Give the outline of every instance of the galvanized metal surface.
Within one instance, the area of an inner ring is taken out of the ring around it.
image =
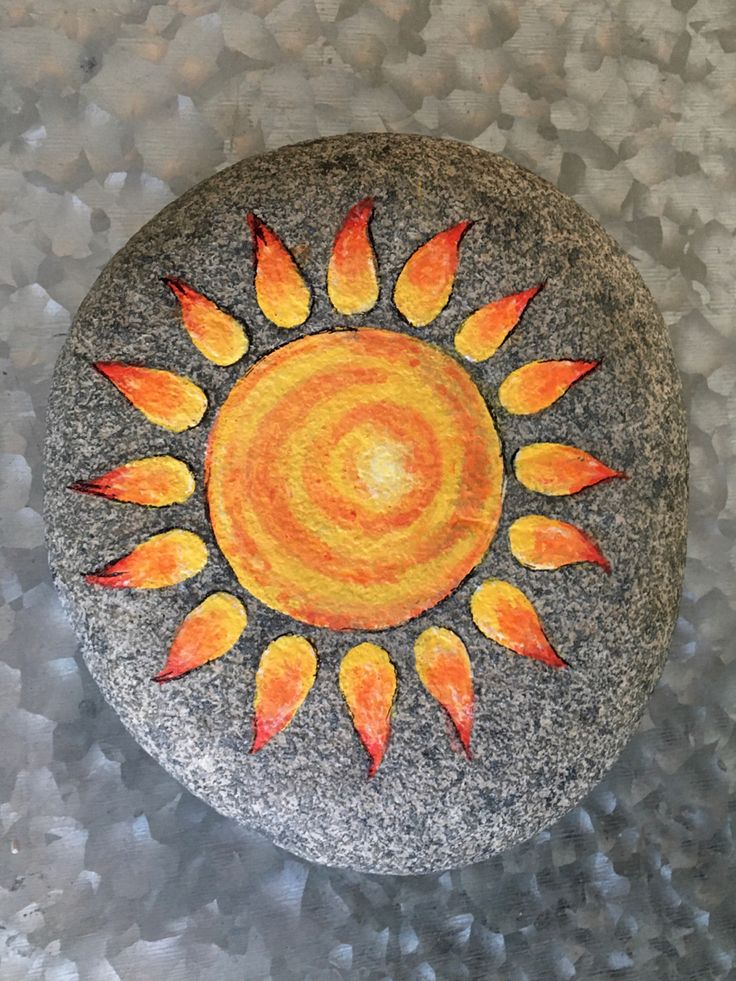
[[[264,0],[246,3],[186,0],[157,5],[135,0],[6,0],[0,10],[0,531],[0,961],[3,979],[374,979],[728,978],[735,965],[736,907],[733,801],[736,782],[736,496],[736,349],[733,320],[736,208],[736,17],[731,0],[592,0],[410,3],[406,0]],[[303,139],[353,130],[419,132],[458,138],[507,155],[557,184],[596,216],[634,258],[671,328],[691,418],[691,526],[685,594],[670,661],[636,737],[604,783],[568,817],[527,844],[486,863],[438,876],[393,879],[326,870],[301,862],[224,819],[186,793],[133,743],[87,676],[47,575],[41,516],[41,448],[51,369],[71,318],[103,264],[152,214],[198,180],[244,155]]]

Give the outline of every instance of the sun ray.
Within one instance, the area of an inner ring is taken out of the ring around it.
[[[177,584],[199,573],[206,564],[208,555],[205,543],[194,533],[181,529],[174,529],[153,536],[135,547],[131,552],[98,572],[84,576],[88,583],[109,588],[157,589]]]
[[[472,221],[463,221],[435,235],[416,250],[405,264],[397,280],[394,291],[394,301],[398,310],[413,327],[422,327],[432,322],[446,306],[452,293],[459,257],[459,245],[464,235],[472,225]]]
[[[255,753],[262,749],[271,739],[289,725],[314,684],[317,668],[317,658],[314,648],[305,638],[295,635],[284,635],[271,642],[263,654],[256,674],[254,708],[254,736],[250,752]]]
[[[82,493],[103,497],[114,501],[156,507],[160,507],[186,502],[195,490],[195,480],[190,468],[183,462],[171,456],[166,455],[136,459],[89,480],[82,480],[70,485],[70,489]]]
[[[520,589],[502,580],[492,579],[484,582],[475,592],[471,600],[471,612],[473,620],[484,635],[504,647],[518,654],[541,661],[552,667],[559,668],[568,667],[549,642],[533,605]]]
[[[462,356],[474,362],[481,362],[491,358],[518,324],[528,304],[542,288],[542,283],[526,290],[491,302],[478,309],[463,321],[455,336],[455,348]]]
[[[567,496],[604,481],[616,478],[626,479],[627,474],[612,469],[585,451],[569,445],[550,443],[535,443],[522,447],[515,456],[514,468],[517,479],[528,489],[549,496]]]
[[[600,362],[594,361],[552,360],[548,361],[534,361],[523,365],[509,374],[499,387],[498,394],[501,405],[510,413],[518,415],[535,414],[549,407],[564,395],[572,385],[598,367]]]
[[[248,340],[243,328],[237,320],[219,308],[214,302],[195,290],[181,279],[174,277],[164,277],[162,281],[167,285],[179,302],[183,324],[195,346],[206,359],[222,367],[230,366],[242,358],[248,348]]]
[[[537,570],[555,570],[568,565],[580,563],[594,563],[610,574],[611,568],[610,564],[591,537],[586,533],[574,525],[540,515],[528,515],[515,520],[509,531],[509,541],[512,554],[525,567]]]
[[[350,315],[368,312],[377,302],[379,291],[376,259],[369,231],[369,226],[373,211],[373,199],[365,198],[350,209],[335,239],[327,273],[327,286],[330,299],[334,308],[343,314]]]
[[[396,672],[387,652],[382,648],[370,643],[362,643],[352,648],[343,658],[340,668],[339,683],[357,733],[371,760],[368,776],[373,777],[382,761],[391,733],[390,716],[396,689]]]
[[[226,592],[218,592],[210,595],[188,614],[179,627],[172,643],[163,669],[152,680],[161,683],[178,678],[192,670],[227,653],[236,644],[247,624],[247,614],[244,606],[237,598]]]
[[[105,377],[152,423],[174,432],[182,432],[197,425],[201,420],[207,408],[207,397],[200,387],[188,379],[168,371],[116,362],[95,362],[94,367]]]
[[[468,758],[471,757],[470,743],[473,723],[474,695],[471,664],[465,645],[461,639],[448,628],[432,627],[424,631],[415,642],[415,656],[417,672],[422,683],[432,697],[446,710],[459,736]]]
[[[295,262],[294,258],[275,233],[254,213],[248,213],[247,218],[253,242],[255,273],[255,289],[257,302],[264,315],[277,326],[283,328],[294,328],[304,323],[309,316],[311,305],[311,293]]]

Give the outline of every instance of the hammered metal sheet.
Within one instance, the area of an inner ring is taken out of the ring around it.
[[[734,794],[736,787],[736,369],[734,302],[736,202],[736,15],[732,0],[515,0],[419,2],[408,0],[181,0],[155,5],[137,0],[4,0],[0,7],[0,630],[0,971],[1,979],[116,979],[377,979],[727,979],[736,969]],[[601,786],[557,826],[492,861],[439,876],[387,879],[312,867],[225,820],[186,793],[132,742],[87,676],[47,575],[41,516],[41,450],[51,369],[71,318],[104,262],[153,214],[197,180],[249,153],[346,130],[419,132],[459,138],[506,155],[559,185],[599,219],[634,259],[666,317],[684,379],[691,424],[691,525],[685,595],[670,660],[635,739]]]

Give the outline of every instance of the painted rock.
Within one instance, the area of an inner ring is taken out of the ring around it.
[[[665,659],[680,589],[685,528],[686,450],[679,386],[663,322],[632,264],[589,216],[550,185],[505,160],[456,143],[402,136],[368,135],[322,140],[244,161],[196,187],[152,220],[108,265],[83,304],[57,366],[49,414],[46,515],[53,571],[95,680],[140,744],[194,793],[285,847],[319,862],[381,872],[424,872],[475,861],[529,836],[571,807],[603,775],[635,727]]]

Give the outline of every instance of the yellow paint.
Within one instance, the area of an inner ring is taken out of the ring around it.
[[[150,422],[174,432],[181,432],[198,425],[207,409],[207,396],[193,381],[168,371],[114,362],[98,362],[95,366]]]
[[[161,507],[184,502],[191,496],[195,488],[194,475],[185,463],[173,457],[166,455],[144,458],[131,461],[88,481],[79,481],[72,485],[71,489],[121,502],[157,507]]]
[[[86,580],[91,584],[114,588],[130,588],[153,589],[162,588],[177,584],[199,573],[206,564],[208,556],[206,544],[195,534],[183,529],[176,529],[155,535],[138,545],[127,555],[97,573],[86,576]]]
[[[255,288],[257,301],[263,314],[277,326],[284,328],[293,328],[305,322],[309,315],[311,304],[311,294],[292,256],[275,233],[256,216],[249,213],[248,220],[254,242],[255,272]]]
[[[507,582],[493,578],[480,585],[471,599],[471,615],[477,626],[485,636],[513,652],[542,661],[553,667],[563,667],[566,663],[561,660],[547,639],[536,611],[530,601],[521,590]]]
[[[274,640],[262,655],[256,677],[256,691],[254,703],[255,723],[255,734],[251,752],[257,752],[275,735],[288,726],[314,684],[317,668],[317,659],[314,647],[304,638],[297,635],[285,635]]]
[[[342,660],[339,677],[340,688],[349,710],[356,730],[372,761],[369,776],[374,775],[383,758],[390,736],[390,714],[396,690],[396,672],[388,654],[384,649],[371,643],[362,643],[351,649]]]
[[[422,327],[432,322],[446,306],[452,293],[458,262],[460,241],[472,222],[464,221],[437,234],[420,246],[406,262],[397,280],[394,291],[394,301],[399,312],[415,327]]]
[[[518,323],[528,303],[541,290],[539,285],[519,293],[510,295],[486,304],[473,313],[462,323],[455,336],[455,347],[459,354],[474,362],[482,362],[492,357]]]
[[[550,406],[565,394],[572,385],[597,367],[598,361],[581,361],[559,360],[557,361],[534,361],[523,365],[509,374],[499,387],[498,396],[501,404],[509,413],[527,415],[542,411]]]
[[[367,329],[312,335],[284,346],[259,362],[236,384],[220,412],[210,436],[207,460],[209,510],[217,541],[245,589],[266,604],[307,623],[339,629],[377,629],[405,621],[444,598],[484,556],[500,518],[503,478],[500,444],[484,400],[462,367],[434,347],[400,333]]]
[[[229,366],[237,362],[248,350],[248,340],[240,323],[222,310],[212,301],[179,279],[167,277],[164,281],[179,300],[183,324],[195,346],[205,358],[220,366]]]
[[[153,680],[161,682],[172,680],[208,662],[219,658],[230,651],[239,639],[247,624],[247,613],[244,606],[237,598],[226,592],[217,592],[209,596],[186,616],[179,628],[173,641],[164,668]]]
[[[352,207],[336,237],[328,266],[327,279],[328,294],[335,309],[346,315],[365,313],[373,307],[378,299],[379,289],[376,260],[368,229],[373,207],[372,199],[365,199]]]
[[[605,571],[610,572],[610,565],[590,536],[574,525],[541,515],[528,515],[515,520],[509,531],[509,541],[512,554],[523,565],[529,568],[540,570],[554,570],[574,563],[589,562],[601,566]]]
[[[432,627],[422,632],[415,642],[415,660],[417,673],[422,683],[429,693],[447,711],[455,726],[465,749],[469,753],[473,718],[474,698],[471,663],[464,643],[453,631],[440,627]]]
[[[536,443],[521,447],[514,460],[514,468],[517,479],[530,490],[550,496],[564,496],[572,494],[606,480],[626,477],[624,473],[613,470],[585,451],[573,446],[551,443]]]

